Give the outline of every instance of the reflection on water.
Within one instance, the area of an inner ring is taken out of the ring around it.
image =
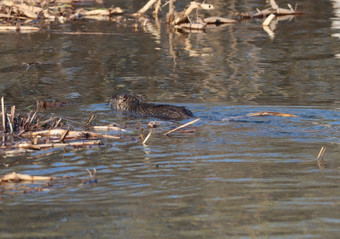
[[[333,38],[334,37],[340,38],[340,34],[338,29],[340,29],[340,1],[338,0],[334,0],[332,1],[334,9],[334,14],[335,16],[331,18],[332,22],[332,28],[338,30],[337,32],[332,34]],[[338,51],[335,56],[338,58],[340,58],[340,54]]]
[[[66,99],[75,103],[60,109],[51,109],[45,114],[54,113],[80,125],[93,113],[97,115],[95,123],[101,125],[113,123],[126,124],[129,131],[125,136],[138,136],[140,132],[135,126],[140,122],[145,128],[149,120],[113,113],[105,102],[114,93],[125,91],[144,94],[149,101],[185,105],[201,120],[193,125],[194,133],[177,133],[165,138],[164,133],[179,123],[169,122],[154,130],[146,145],[132,138],[116,141],[104,140],[103,145],[84,149],[53,149],[19,156],[2,158],[1,173],[17,172],[35,175],[49,175],[61,178],[46,186],[42,192],[28,191],[42,184],[0,184],[0,191],[0,237],[5,238],[38,237],[114,238],[209,238],[213,237],[282,238],[337,238],[339,231],[339,140],[340,136],[339,87],[338,80],[340,76],[339,61],[335,56],[340,50],[337,35],[336,1],[301,1],[298,9],[305,9],[309,14],[277,22],[273,40],[262,30],[261,20],[251,20],[216,28],[209,28],[206,33],[175,33],[162,23],[135,32],[128,26],[112,22],[75,22],[71,25],[55,26],[51,31],[32,34],[0,34],[0,91],[9,106],[14,104],[22,111],[37,100]],[[263,2],[245,3],[230,1],[215,1],[217,15],[224,16],[234,11],[252,11],[266,7]],[[299,117],[248,117],[244,115],[260,111],[275,111],[298,115]],[[89,176],[86,169],[97,169],[98,184],[82,184]],[[102,35],[68,35],[59,33],[71,31],[105,32],[114,34]],[[142,4],[136,1],[122,1],[122,8],[139,9]],[[323,166],[315,160],[322,146],[326,147]],[[64,174],[73,177],[63,179]]]

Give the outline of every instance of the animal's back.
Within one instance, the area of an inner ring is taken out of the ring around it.
[[[111,98],[110,103],[111,107],[119,111],[125,112],[129,112],[135,115],[145,117],[151,117],[163,119],[171,119],[180,120],[189,118],[194,117],[191,111],[186,108],[187,107],[181,106],[169,105],[165,104],[161,104],[145,103],[143,98],[139,95],[137,96],[125,94],[116,95]]]
[[[185,119],[189,118],[194,117],[192,112],[185,107],[183,106],[178,106],[163,104],[142,103],[141,103],[137,105],[135,114],[136,113],[140,115],[157,118],[166,119]]]

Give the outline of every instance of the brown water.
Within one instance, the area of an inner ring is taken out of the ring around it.
[[[140,121],[144,127],[150,120],[113,113],[106,103],[112,94],[122,92],[142,93],[149,101],[185,105],[201,120],[192,127],[196,132],[163,137],[163,133],[171,128],[173,123],[169,122],[154,131],[146,145],[136,140],[104,140],[103,145],[82,150],[68,149],[55,149],[18,156],[1,157],[1,171],[1,175],[14,171],[33,175],[70,176],[75,178],[58,180],[41,192],[22,193],[24,187],[28,190],[41,184],[0,184],[0,238],[43,237],[96,238],[337,238],[340,232],[340,153],[339,142],[340,111],[339,87],[340,71],[340,1],[298,1],[300,10],[304,10],[307,14],[278,22],[272,38],[263,30],[260,20],[243,21],[234,25],[207,29],[205,33],[174,33],[163,24],[135,31],[128,25],[112,22],[82,21],[54,26],[50,30],[32,34],[0,34],[0,91],[8,106],[14,104],[21,110],[34,105],[36,100],[60,99],[75,103],[61,109],[51,109],[44,114],[54,114],[83,125],[91,113],[96,115],[95,124],[126,123],[130,131],[127,135],[138,135],[135,125]],[[235,11],[252,11],[265,8],[264,1],[216,1],[214,15],[229,16]],[[299,118],[267,117],[242,117],[242,115],[261,111],[274,111],[296,114]],[[104,6],[118,5],[132,12],[143,6],[141,1],[105,1]],[[88,177],[87,168],[96,168],[98,184],[82,184]],[[107,35],[70,35],[62,33],[71,31],[104,32]],[[315,159],[322,145],[326,147],[324,165],[319,165]],[[21,62],[36,62],[43,63],[26,69]],[[284,7],[288,1],[280,1],[280,6]]]

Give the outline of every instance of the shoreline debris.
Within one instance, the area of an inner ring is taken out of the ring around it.
[[[0,2],[0,32],[18,32],[25,33],[36,32],[43,29],[47,29],[50,24],[63,24],[66,22],[72,22],[77,20],[88,19],[102,21],[109,21],[121,23],[125,25],[130,22],[133,29],[144,28],[149,24],[159,23],[158,16],[164,6],[169,5],[169,10],[165,17],[165,21],[175,29],[191,30],[196,31],[204,31],[207,25],[212,24],[218,25],[225,24],[233,24],[238,22],[237,19],[230,19],[225,17],[213,16],[203,18],[199,17],[199,11],[209,11],[215,9],[214,5],[203,2],[199,2],[193,1],[188,4],[185,9],[179,12],[175,11],[175,0],[170,0],[162,5],[162,0],[150,0],[140,9],[135,13],[131,14],[127,13],[119,7],[114,7],[102,9],[82,8],[76,5],[72,6],[72,1],[65,2],[55,1],[50,2],[42,1],[16,0],[4,0]],[[234,13],[239,19],[265,18],[272,15],[276,16],[296,15],[300,15],[304,13],[297,10],[297,4],[294,8],[288,3],[288,9],[280,8],[274,0],[270,0],[271,7],[263,10],[257,9],[257,12],[253,14],[245,13]],[[145,12],[154,7],[153,16],[155,21],[149,19]]]

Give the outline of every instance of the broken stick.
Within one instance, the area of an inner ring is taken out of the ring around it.
[[[196,119],[180,126],[174,129],[169,131],[164,134],[164,135],[168,136],[167,135],[174,132],[178,130],[194,123],[200,120],[199,118],[197,119]]]

